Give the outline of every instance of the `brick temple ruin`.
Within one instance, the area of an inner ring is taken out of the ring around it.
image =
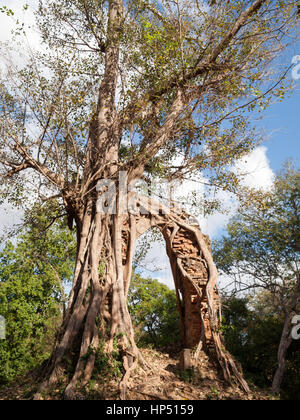
[[[172,223],[167,215],[160,213],[159,216],[147,215],[135,218],[136,240],[151,228],[158,228],[164,237],[166,246],[166,250],[171,266],[175,287],[177,299],[177,304],[180,317],[181,333],[183,348],[192,349],[199,345],[201,341],[208,351],[210,347],[213,347],[208,308],[207,286],[209,275],[207,263],[203,255],[194,233],[190,230]],[[124,223],[123,240],[123,264],[126,265],[126,255],[128,255],[128,244],[130,233],[129,222]],[[187,214],[180,208],[180,217],[184,219],[188,225],[200,232],[200,228],[197,222]],[[219,299],[217,288],[214,286],[213,295],[213,299],[217,307],[219,307]],[[210,248],[209,238],[203,235],[208,246]]]

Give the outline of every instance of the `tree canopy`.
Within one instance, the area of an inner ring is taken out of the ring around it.
[[[226,298],[223,303],[223,318],[222,329],[225,339],[226,347],[238,360],[241,364],[244,372],[247,379],[257,386],[264,389],[270,388],[277,366],[277,361],[278,343],[280,342],[283,325],[282,315],[278,309],[277,304],[274,305],[272,296],[266,292],[262,292],[257,294],[253,299],[237,297]],[[300,353],[300,347],[298,342],[294,341],[291,345],[286,356],[286,369],[281,388],[280,399],[299,400],[299,387],[300,371],[299,367]]]
[[[282,334],[278,344],[278,367],[273,380],[273,391],[278,393],[283,380],[286,362],[286,354],[293,341],[291,334],[293,316],[297,315],[300,308],[299,242],[299,216],[300,196],[299,171],[295,170],[291,164],[287,164],[283,171],[276,177],[272,191],[266,192],[250,193],[244,202],[240,212],[228,226],[228,235],[223,237],[216,246],[215,257],[221,271],[229,276],[230,282],[229,287],[231,293],[260,291],[259,303],[261,316],[274,315],[279,314],[282,326]]]
[[[280,297],[279,307],[289,296],[289,291],[296,285],[299,266],[299,246],[300,240],[299,219],[300,197],[299,171],[295,169],[291,164],[287,163],[285,168],[276,177],[272,190],[268,192],[245,192],[242,204],[238,214],[229,224],[227,228],[227,235],[215,243],[214,253],[219,269],[230,277],[232,281],[231,286],[237,291],[250,290],[254,288],[260,288],[274,291],[281,295],[280,289],[284,295]]]
[[[117,339],[125,373],[120,384],[120,396],[124,399],[130,374],[142,359],[135,342],[133,328],[127,302],[138,223],[148,222],[153,215],[170,228],[168,233],[171,243],[182,225],[195,240],[207,274],[207,282],[204,295],[190,276],[189,279],[200,301],[207,300],[208,319],[207,328],[211,329],[212,345],[226,381],[231,383],[233,375],[245,392],[250,391],[229,353],[224,352],[217,325],[217,302],[214,298],[217,272],[210,250],[200,229],[187,225],[185,211],[173,206],[163,220],[161,212],[151,213],[147,220],[143,211],[149,203],[161,210],[162,204],[133,190],[140,180],[173,181],[201,173],[210,185],[236,190],[238,181],[231,164],[256,146],[259,136],[251,123],[251,117],[269,105],[273,99],[282,98],[291,86],[287,76],[291,66],[278,60],[298,28],[298,1],[266,0],[193,1],[187,0],[128,0],[39,0],[35,24],[43,42],[40,49],[24,51],[23,60],[17,66],[9,51],[13,44],[0,46],[6,65],[0,76],[0,172],[2,196],[15,202],[58,203],[56,217],[67,215],[69,229],[75,225],[77,246],[73,284],[68,305],[59,336],[54,348],[42,388],[56,382],[65,368],[64,361],[77,357],[73,374],[65,390],[65,397],[73,398],[80,386],[85,386],[91,377],[100,343],[111,354]],[[114,195],[112,202],[115,211],[99,211],[98,203],[103,199],[107,190]],[[135,211],[123,211],[123,188],[136,200]],[[15,32],[16,42],[24,32],[24,26],[18,21]],[[10,10],[2,8],[5,13],[11,18]],[[187,280],[189,275],[181,269]]]
[[[50,356],[56,334],[64,313],[67,302],[67,287],[73,274],[76,247],[72,233],[65,228],[62,223],[56,223],[46,230],[44,229],[52,222],[48,212],[39,215],[36,210],[34,221],[23,230],[18,236],[15,244],[7,242],[0,252],[0,313],[6,320],[6,339],[0,341],[0,383],[4,383],[24,374],[38,366]]]
[[[16,185],[19,176],[28,168],[38,173],[34,184],[38,193],[50,196],[50,191],[63,192],[64,201],[82,200],[91,188],[97,175],[103,176],[102,169],[105,162],[108,143],[99,144],[99,151],[93,150],[91,156],[91,138],[100,106],[109,109],[110,118],[117,140],[117,153],[118,169],[129,171],[129,180],[146,174],[173,180],[201,170],[212,184],[234,189],[237,181],[229,166],[234,160],[253,148],[260,137],[249,124],[251,113],[267,106],[273,96],[281,98],[289,85],[286,77],[290,65],[282,66],[275,60],[288,43],[288,33],[296,30],[297,2],[287,2],[269,0],[216,2],[166,1],[161,2],[137,0],[115,5],[116,22],[111,23],[109,3],[93,0],[40,1],[35,22],[44,42],[42,52],[29,51],[24,68],[19,68],[7,57],[7,67],[0,82],[1,100],[1,173],[7,183]],[[100,103],[105,94],[100,87],[107,83],[114,96],[105,105]],[[108,63],[113,53],[118,62]]]

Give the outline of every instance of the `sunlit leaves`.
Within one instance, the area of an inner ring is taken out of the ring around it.
[[[177,1],[132,0],[125,2],[121,28],[114,36],[119,47],[118,83],[115,99],[116,112],[119,118],[118,137],[120,145],[119,157],[122,164],[130,164],[153,140],[168,117],[179,85],[184,92],[185,100],[181,111],[156,155],[149,159],[145,171],[156,178],[180,176],[180,171],[173,161],[181,160],[182,172],[202,171],[205,177],[226,187],[236,187],[236,180],[230,172],[234,160],[249,152],[258,144],[260,137],[252,128],[251,116],[269,106],[273,99],[283,100],[291,86],[285,79],[287,69],[274,60],[283,49],[288,39],[287,34],[295,28],[296,2],[286,3],[267,1],[242,27],[232,40],[222,47],[214,60],[209,62],[211,55],[232,29],[234,22],[250,5],[249,1],[237,1],[217,2],[213,5],[203,1],[181,0]],[[43,51],[30,53],[25,67],[20,70],[11,66],[4,90],[13,97],[13,110],[9,104],[3,122],[7,136],[5,141],[11,144],[21,132],[22,141],[32,154],[37,153],[54,172],[59,174],[70,184],[80,181],[86,161],[86,148],[99,99],[99,90],[103,82],[107,44],[112,35],[108,33],[108,3],[96,0],[46,0],[40,2],[36,20],[43,42]]]
[[[296,170],[288,163],[282,172],[276,177],[273,190],[267,192],[251,190],[244,190],[241,195],[241,205],[239,213],[229,224],[227,228],[229,234],[216,244],[215,251],[215,257],[221,270],[233,278],[239,275],[245,276],[242,281],[246,282],[248,278],[252,279],[249,285],[264,286],[272,283],[275,288],[276,283],[287,281],[292,284],[296,279],[297,267],[299,263],[299,250],[300,232],[299,227],[300,191],[300,184],[299,171]]]
[[[1,13],[5,13],[8,16],[13,16],[14,14],[13,10],[8,8],[5,4],[4,6],[0,6],[0,11]]]
[[[27,226],[18,237],[15,246],[9,241],[0,251],[0,313],[6,318],[7,339],[0,342],[0,383],[4,383],[13,379],[36,367],[49,357],[52,347],[54,338],[62,318],[62,309],[65,299],[63,289],[72,276],[76,247],[73,235],[65,227],[61,220],[57,218],[57,208],[53,203],[41,209],[35,208],[26,218]]]

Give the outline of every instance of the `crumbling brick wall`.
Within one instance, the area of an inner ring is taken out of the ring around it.
[[[181,227],[174,232],[174,226],[167,224],[156,225],[161,231],[166,242],[166,250],[170,261],[176,290],[181,323],[181,334],[184,348],[193,348],[199,344],[201,337],[204,344],[208,348],[210,347],[212,338],[208,313],[208,304],[206,290],[208,279],[208,268],[194,234],[189,230]],[[123,257],[123,265],[126,263],[127,244],[129,240],[129,230],[123,230],[123,245],[122,249]],[[193,224],[193,228],[199,229],[199,226]],[[209,239],[207,236],[206,241],[210,247]],[[218,301],[217,292],[214,297]],[[155,226],[152,220],[151,227]]]
[[[206,291],[206,287],[208,280],[208,268],[197,242],[191,231],[180,228],[174,237],[171,244],[170,237],[172,233],[168,229],[163,232],[166,242],[167,252],[171,263],[175,285],[180,292],[179,297],[182,310],[182,329],[184,330],[182,336],[185,348],[192,348],[198,345],[202,334],[204,334],[206,347],[209,347],[211,342],[211,334],[210,325],[208,317],[208,307]],[[217,294],[214,299],[218,299]],[[208,236],[206,239],[209,242]]]

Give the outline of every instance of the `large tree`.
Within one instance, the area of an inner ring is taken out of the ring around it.
[[[295,29],[298,1],[285,2],[278,0],[183,1],[115,0],[40,0],[36,19],[44,44],[43,52],[29,54],[25,67],[16,69],[11,61],[0,83],[1,119],[0,153],[1,175],[8,195],[31,183],[42,200],[60,197],[67,213],[70,229],[75,224],[77,235],[77,256],[70,301],[47,375],[50,384],[58,380],[65,360],[75,353],[78,358],[74,374],[64,394],[71,397],[77,385],[86,384],[92,373],[100,334],[107,342],[106,351],[111,351],[116,336],[123,353],[124,375],[121,385],[121,397],[125,397],[126,383],[140,356],[134,340],[133,328],[126,302],[129,285],[137,221],[155,216],[157,223],[168,225],[175,235],[179,228],[190,229],[202,253],[208,272],[207,294],[210,321],[217,357],[227,380],[234,374],[243,387],[248,389],[229,357],[224,354],[219,338],[216,317],[217,310],[213,294],[217,278],[217,272],[208,246],[201,233],[190,227],[178,209],[159,210],[159,204],[150,197],[146,199],[134,193],[134,186],[141,178],[149,176],[171,180],[204,171],[213,184],[234,186],[236,181],[230,170],[230,163],[256,146],[257,137],[248,124],[249,111],[266,106],[274,95],[281,96],[286,89],[285,78],[289,68],[280,66],[276,58],[285,47],[288,32]],[[129,199],[131,211],[124,210],[124,197],[120,190],[127,190],[130,183]]]
[[[76,247],[73,234],[61,220],[54,222],[53,218],[57,209],[51,204],[52,208],[43,209],[42,215],[36,207],[26,218],[26,225],[22,232],[15,238],[16,244],[7,242],[0,252],[0,314],[5,318],[6,334],[6,340],[0,340],[0,385],[4,384],[15,378],[25,374],[31,369],[35,368],[43,362],[50,356],[55,338],[66,308],[67,298],[65,288],[69,285],[72,278]]]
[[[300,232],[299,228],[300,190],[300,174],[289,163],[282,172],[275,180],[273,189],[268,192],[262,192],[250,193],[240,212],[228,226],[228,235],[218,242],[215,249],[215,259],[220,270],[228,276],[231,281],[228,286],[231,293],[261,291],[260,300],[261,312],[263,305],[268,312],[268,307],[272,304],[274,314],[276,308],[283,321],[282,335],[278,347],[278,367],[274,376],[272,388],[275,393],[279,393],[285,370],[287,352],[293,340],[291,333],[293,319],[300,309],[300,292],[299,255]]]

